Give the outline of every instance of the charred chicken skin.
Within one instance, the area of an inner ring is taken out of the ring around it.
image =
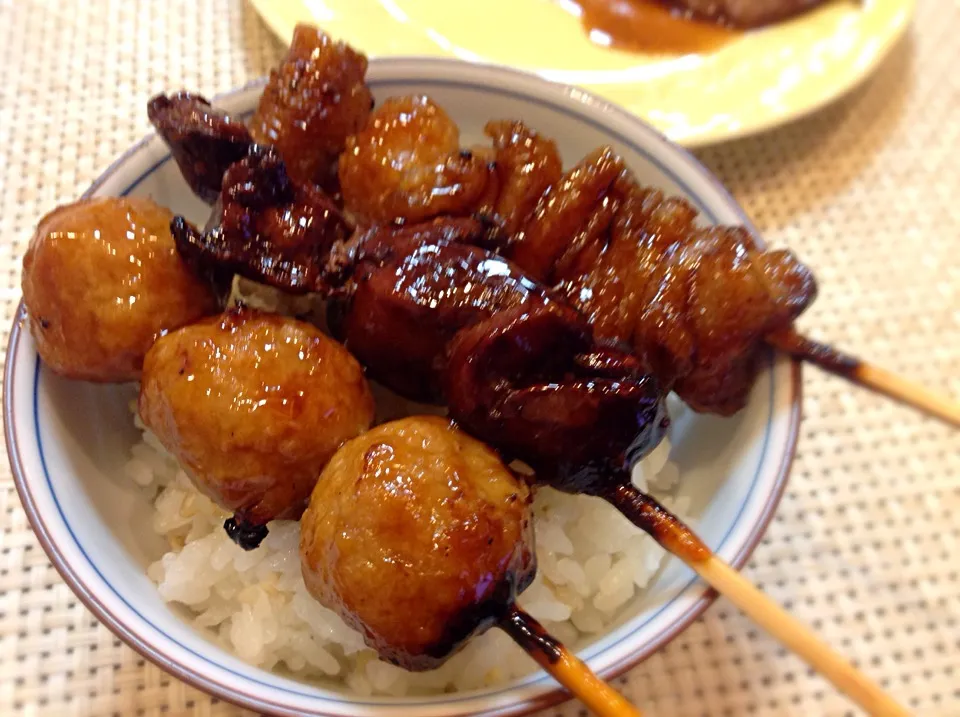
[[[346,350],[311,325],[288,318],[238,308],[168,334],[154,345],[145,361],[139,401],[140,418],[188,472],[198,489],[234,515],[225,527],[243,548],[255,547],[266,533],[265,524],[272,519],[298,519],[323,467],[341,444],[366,430],[373,423],[374,403],[360,366]]]
[[[212,204],[219,195],[223,176],[229,166],[244,157],[253,141],[250,132],[242,122],[213,107],[201,96],[182,91],[171,95],[159,95],[150,100],[147,107],[149,119],[170,149],[183,177],[193,191],[203,200]]]
[[[549,188],[558,182],[562,174],[562,161],[555,143],[519,121],[500,120],[487,123],[484,131],[492,139],[499,185],[497,197],[493,209],[508,237],[520,231],[523,222],[531,215],[540,199]]]
[[[210,276],[220,285],[228,284],[234,273],[297,294],[327,291],[325,270],[331,248],[349,237],[349,228],[340,211],[328,195],[311,183],[295,181],[288,175],[286,165],[274,148],[253,146],[246,157],[232,165],[224,176],[221,194],[208,229],[200,233],[180,216],[172,223],[172,230],[177,246],[184,258],[201,273]]]
[[[300,552],[303,577],[310,594],[363,634],[366,642],[385,660],[413,671],[435,668],[472,636],[490,628],[524,588],[534,579],[535,565],[530,489],[505,466],[495,452],[440,417],[406,418],[379,426],[346,443],[332,458],[318,480],[302,519]]]
[[[383,250],[379,248],[364,251],[347,288],[335,296],[330,306],[329,322],[334,332],[368,369],[372,377],[409,399],[441,403],[444,397],[443,378],[446,369],[448,345],[458,331],[499,311],[520,306],[532,307],[555,303],[560,311],[572,311],[553,298],[545,288],[529,280],[507,260],[479,247],[453,242],[413,243],[404,247],[399,241]]]
[[[630,467],[659,444],[669,424],[658,385],[629,353],[593,343],[589,324],[579,315],[543,307],[531,310],[521,307],[499,312],[458,333],[451,346],[446,381],[450,412],[467,431],[495,446],[507,456],[520,459],[533,468],[538,481],[567,492],[603,495],[613,486],[630,480]]]
[[[563,489],[581,492],[602,476],[621,477],[631,464],[658,444],[667,425],[662,406],[662,394],[654,380],[644,375],[639,362],[615,346],[595,343],[589,321],[504,258],[479,247],[454,242],[416,243],[427,232],[405,229],[366,235],[373,246],[357,249],[354,277],[331,303],[329,322],[334,332],[377,380],[410,399],[448,404],[451,415],[472,434],[496,446],[511,458],[520,458],[539,471],[541,479]],[[430,225],[435,233],[442,224],[436,221]]]

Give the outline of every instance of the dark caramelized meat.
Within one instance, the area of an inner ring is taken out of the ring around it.
[[[328,271],[330,278],[339,277],[341,281],[346,277],[354,274],[358,266],[360,275],[390,259],[408,254],[420,246],[431,244],[467,244],[494,251],[503,247],[506,240],[498,224],[485,216],[481,215],[474,217],[442,217],[429,221],[411,224],[395,225],[375,224],[356,231],[349,241],[335,245],[328,262]]]
[[[296,27],[290,49],[278,69],[272,71],[251,124],[251,131],[257,143],[274,145],[288,166],[290,176],[299,182],[315,182],[331,192],[336,186],[337,156],[343,151],[347,137],[364,127],[373,105],[372,96],[365,82],[367,58],[342,42],[335,42],[316,27],[301,24]]]
[[[470,637],[491,627],[535,576],[530,489],[510,472],[493,451],[438,417],[412,417],[379,426],[346,444],[336,454],[321,475],[302,520],[300,552],[303,577],[310,594],[358,630],[383,659],[414,671],[435,668]]]
[[[148,118],[169,147],[184,178],[195,193],[206,202],[213,203],[219,195],[223,176],[229,166],[244,157],[253,141],[247,127],[240,121],[213,107],[201,96],[182,91],[168,96],[158,95],[148,102]]]
[[[346,241],[349,233],[346,223],[332,200],[313,184],[295,182],[288,176],[283,162],[273,149],[254,146],[247,157],[230,168],[225,176],[219,207],[219,221],[202,235],[181,218],[176,219],[172,227],[178,250],[192,265],[221,277],[237,274],[294,293],[321,292],[326,290],[325,268],[332,245]]]
[[[236,515],[232,523],[232,537],[244,538],[243,528],[262,527],[271,519],[298,518],[323,467],[343,442],[365,431],[373,420],[374,402],[359,364],[345,349],[312,326],[289,318],[243,309],[197,323],[163,336],[151,349],[145,361],[138,408],[142,420],[186,469],[199,490]]]
[[[684,199],[664,198],[660,192],[641,188],[621,177],[613,191],[619,206],[601,252],[592,254],[588,262],[573,261],[578,270],[559,277],[570,300],[588,315],[598,335],[630,342],[644,366],[696,410],[729,415],[740,409],[745,403],[764,354],[763,340],[766,335],[790,325],[817,295],[812,273],[788,251],[764,251],[744,227],[699,227],[696,212]]]
[[[659,443],[668,424],[656,382],[644,374],[637,360],[621,350],[594,346],[589,324],[574,311],[556,304],[502,311],[460,332],[451,347],[447,383],[450,415],[471,433],[535,468],[539,480],[569,492],[602,495],[613,485],[629,481],[630,467]]]
[[[583,242],[577,236],[588,228],[590,217],[623,169],[622,160],[608,147],[601,147],[586,157],[546,191],[535,206],[533,213],[521,227],[509,252],[510,258],[532,277],[549,283],[555,266],[570,246]]]
[[[518,232],[533,212],[538,202],[548,188],[558,182],[562,174],[562,161],[555,143],[532,130],[519,121],[504,121],[489,122],[485,127],[485,133],[492,139],[495,148],[496,168],[499,180],[498,195],[494,208],[496,215],[501,218],[505,232],[510,236]]]
[[[460,149],[459,129],[443,109],[423,95],[387,99],[373,114],[364,130],[347,140],[346,150],[340,159],[339,177],[345,207],[353,213],[370,221],[390,222],[395,220],[420,221],[443,214],[450,215],[470,215],[482,202],[491,172],[486,161],[478,155]]]
[[[328,323],[375,379],[414,401],[448,402],[451,416],[478,437],[510,455],[524,459],[541,474],[541,480],[571,491],[599,490],[600,481],[624,480],[631,463],[657,445],[666,427],[658,387],[644,375],[637,360],[622,351],[595,345],[588,320],[517,269],[511,262],[473,245],[443,243],[403,245],[396,235],[376,233],[347,290],[333,301]]]
[[[330,323],[335,333],[368,369],[373,377],[404,396],[416,400],[438,401],[442,399],[442,378],[445,370],[447,345],[457,331],[497,312],[520,305],[541,305],[553,301],[543,287],[528,279],[506,260],[478,247],[456,244],[414,244],[380,262],[360,262],[351,292],[331,304]]]

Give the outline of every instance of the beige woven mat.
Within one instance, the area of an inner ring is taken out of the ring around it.
[[[769,134],[701,152],[773,242],[790,244],[811,264],[821,280],[822,296],[804,321],[804,329],[950,394],[960,397],[960,43],[960,13],[956,2],[922,2],[912,33],[864,87],[817,115]],[[805,373],[805,421],[790,488],[764,541],[746,570],[749,576],[920,714],[960,716],[960,434],[810,369]],[[238,0],[63,3],[1,0],[0,19],[0,261],[3,339],[19,294],[20,258],[34,222],[57,203],[72,199],[120,152],[148,130],[143,101],[153,92],[184,86],[213,94],[263,75],[282,51],[250,8]],[[244,713],[180,683],[125,648],[78,603],[42,554],[25,520],[5,465],[0,476],[0,715],[239,715]],[[627,695],[656,715],[843,715],[853,712],[835,691],[721,600],[674,642],[618,682]],[[569,717],[583,713],[580,704],[569,703],[550,713]]]

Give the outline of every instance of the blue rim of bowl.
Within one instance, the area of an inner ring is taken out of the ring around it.
[[[238,705],[274,714],[301,714],[282,704],[273,703],[185,667],[143,640],[96,598],[62,557],[36,506],[23,474],[16,428],[13,421],[13,380],[16,369],[15,355],[18,348],[25,310],[21,301],[16,313],[9,340],[4,377],[4,417],[7,451],[17,490],[31,526],[52,563],[83,604],[119,637],[141,655],[189,684]],[[568,97],[575,91],[583,103],[626,120],[636,130],[650,134],[680,156],[694,173],[713,188],[738,215],[738,220],[759,238],[759,233],[732,196],[688,151],[673,143],[657,130],[622,108],[576,88],[548,82],[532,74],[497,65],[483,65],[486,69],[503,72],[561,90]],[[800,423],[802,383],[800,361],[792,360],[791,367],[789,426],[784,454],[766,503],[740,551],[729,562],[734,568],[741,569],[760,541],[782,497],[795,455]],[[549,107],[614,136],[659,169],[692,197],[685,182],[635,141],[587,116],[576,113],[563,104],[489,84],[417,77],[371,80],[374,89],[397,84],[415,84],[452,86],[498,93]],[[706,586],[702,595],[669,626],[644,645],[642,649],[598,672],[605,680],[616,676],[637,664],[671,640],[697,618],[718,597],[714,590]],[[552,706],[571,697],[561,686],[555,685],[548,691],[497,711],[497,715],[519,715]],[[89,198],[128,161],[156,138],[151,133],[135,144],[110,165],[80,198]],[[371,65],[399,64],[405,60],[450,68],[470,64],[445,58],[410,57],[371,61]],[[120,195],[126,196],[142,181],[171,159],[169,154],[140,174]],[[221,101],[247,92],[266,83],[262,78],[213,99]],[[87,558],[90,567],[139,618],[162,634],[161,630],[130,606],[99,572],[94,563]],[[211,662],[168,636],[173,642],[203,661]],[[350,701],[349,705],[374,707],[385,704]],[[498,693],[483,692],[463,698],[481,699]],[[38,356],[33,391],[38,389],[40,360]],[[35,415],[35,429],[45,471],[40,434]],[[522,685],[529,688],[549,678],[542,676],[538,681]],[[62,512],[60,516],[72,536],[73,531]],[[741,514],[753,490],[753,485],[740,508]],[[74,535],[75,546],[86,556],[85,551]],[[681,594],[697,581],[695,577],[677,595]],[[218,669],[231,671],[222,664],[213,663]],[[702,207],[698,207],[714,222],[714,217]],[[297,697],[314,697],[307,693],[294,693]],[[419,706],[436,706],[443,703],[431,702]],[[668,601],[647,623],[668,606]],[[271,689],[284,689],[275,685],[264,685]],[[51,483],[51,496],[58,502]],[[631,632],[619,641],[630,639]]]

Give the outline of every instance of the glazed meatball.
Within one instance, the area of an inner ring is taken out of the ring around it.
[[[96,198],[59,207],[41,220],[24,257],[22,279],[23,296],[31,331],[42,359],[52,370],[69,378],[103,382],[124,382],[138,379],[145,354],[159,336],[219,310],[213,289],[192,274],[177,253],[170,230],[171,212],[144,198]]]
[[[373,105],[372,96],[365,82],[368,58],[342,42],[336,42],[317,28],[303,24],[296,27],[289,52],[278,68],[272,71],[250,126],[252,136],[258,143],[274,145],[287,165],[291,177],[297,182],[314,182],[332,191],[336,184],[337,157],[343,151],[346,139],[364,126]]]
[[[282,316],[245,309],[237,309],[168,334],[157,342],[145,359],[138,409],[142,420],[185,468],[201,491],[235,515],[226,529],[242,547],[255,547],[266,533],[263,526],[272,519],[298,519],[323,467],[341,444],[366,430],[373,420],[374,402],[360,366],[344,348],[309,324]]]
[[[359,217],[374,221],[422,221],[442,214],[459,215],[469,214],[483,202],[487,180],[497,175],[480,155],[460,150],[459,128],[441,107],[425,96],[408,96],[388,99],[373,114],[364,130],[349,138],[339,164],[339,179],[345,207]]]
[[[506,468],[493,451],[458,429],[447,419],[419,416],[386,423],[345,444],[325,468],[303,517],[300,549],[302,570],[307,588],[315,598],[364,634],[367,644],[377,650],[381,658],[415,671],[436,667],[468,638],[489,628],[506,605],[532,581],[535,571],[529,488]]]

